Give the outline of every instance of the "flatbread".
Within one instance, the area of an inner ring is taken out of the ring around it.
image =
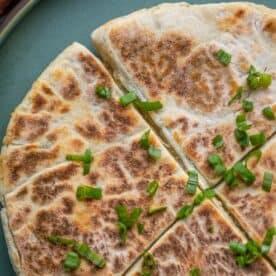
[[[83,261],[80,268],[73,275],[121,275],[149,245],[165,230],[175,221],[176,211],[184,204],[190,203],[194,197],[184,192],[187,176],[152,134],[151,142],[162,150],[162,158],[156,162],[149,158],[145,150],[140,147],[139,140],[142,132],[121,142],[116,143],[97,153],[89,175],[83,177],[81,164],[69,161],[45,170],[33,176],[26,182],[5,195],[5,212],[8,218],[9,227],[4,228],[8,236],[10,230],[14,240],[14,246],[8,242],[11,252],[18,251],[17,255],[11,254],[12,259],[16,256],[20,256],[20,262],[14,261],[22,275],[64,275],[63,260],[69,248],[50,244],[45,238],[50,235],[57,235],[74,239],[80,242],[84,242],[97,252],[104,256],[107,263],[105,269],[97,269],[92,265]],[[138,234],[136,226],[130,231],[125,245],[120,244],[117,226],[117,215],[114,207],[119,203],[127,206],[130,211],[134,207],[142,207],[143,213],[139,222],[144,224],[144,231],[142,235]],[[91,185],[103,188],[103,196],[101,200],[80,201],[76,200],[76,189],[81,184]],[[149,181],[154,179],[158,180],[159,188],[153,199],[146,194],[146,188]],[[147,216],[147,208],[151,205],[166,205],[168,210],[151,216]]]
[[[41,75],[21,103],[13,113],[4,140],[1,157],[0,176],[0,193],[2,194],[21,184],[32,175],[45,168],[65,161],[66,154],[82,154],[86,148],[91,148],[93,152],[97,152],[112,143],[121,140],[126,136],[130,136],[147,129],[147,125],[138,113],[131,107],[122,107],[118,102],[118,97],[123,94],[116,85],[109,74],[100,62],[84,47],[78,43],[74,43],[62,52]],[[99,85],[104,85],[110,88],[113,97],[108,100],[99,98],[95,93],[95,88]]]
[[[256,181],[249,187],[241,183],[234,189],[230,189],[225,183],[218,188],[217,191],[219,195],[231,212],[252,238],[260,242],[262,242],[269,227],[276,226],[276,136],[262,148],[262,155],[260,160],[257,164],[255,158],[249,159],[248,164],[248,168],[253,172],[256,177]],[[273,174],[273,180],[270,192],[265,192],[262,188],[263,175],[265,171],[269,172]],[[269,255],[276,265],[276,241],[274,238]]]
[[[233,240],[245,242],[245,240],[238,230],[222,215],[214,205],[209,202],[206,202],[194,211],[194,213],[185,221],[179,221],[171,228],[151,247],[149,251],[154,257],[157,263],[157,267],[155,271],[152,275],[189,275],[189,271],[198,267],[201,271],[201,275],[272,275],[273,271],[266,261],[260,260],[250,266],[245,268],[241,268],[236,265],[234,257],[229,248],[229,243]],[[141,275],[142,259],[126,274],[136,276]]]
[[[190,5],[186,3],[164,4],[148,9],[144,9],[123,17],[115,19],[100,27],[92,33],[92,39],[97,49],[105,61],[114,71],[113,76],[129,90],[134,90],[142,99],[163,101],[164,108],[158,112],[150,114],[152,118],[185,163],[190,167],[189,159],[208,180],[210,185],[217,183],[219,179],[207,163],[207,157],[217,150],[212,144],[212,138],[219,134],[223,136],[226,146],[218,151],[224,159],[226,165],[230,166],[243,157],[250,147],[243,151],[235,140],[233,132],[235,127],[235,118],[241,111],[241,102],[236,102],[228,107],[228,102],[236,92],[238,87],[242,85],[246,86],[246,79],[250,65],[254,65],[259,71],[265,71],[273,75],[273,83],[269,88],[264,90],[260,89],[251,93],[246,93],[246,97],[254,102],[254,111],[248,115],[248,121],[254,125],[249,131],[249,135],[263,130],[268,138],[276,129],[275,122],[265,119],[260,112],[264,106],[271,106],[276,110],[276,39],[275,35],[276,11],[263,6],[247,3],[229,3],[198,5]],[[232,61],[228,66],[224,66],[214,56],[220,48],[232,55]]]

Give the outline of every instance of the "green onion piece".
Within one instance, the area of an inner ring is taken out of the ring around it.
[[[265,171],[264,173],[262,185],[262,189],[267,192],[270,192],[271,190],[272,183],[273,179],[273,174],[269,172]]]
[[[120,222],[119,222],[116,224],[119,232],[119,238],[122,243],[125,243],[126,242],[127,234],[127,228],[125,224]]]
[[[247,250],[246,246],[243,244],[236,241],[232,241],[232,243],[231,241],[229,247],[233,253],[240,254],[245,254]]]
[[[54,244],[59,245],[73,246],[76,242],[76,241],[72,239],[68,239],[63,237],[57,236],[52,236],[54,235],[47,237],[48,241],[49,241]]]
[[[256,71],[255,67],[251,65],[247,79],[247,83],[248,87],[252,90],[255,90],[259,88],[268,88],[272,82],[272,75],[264,73],[258,72]]]
[[[91,163],[83,163],[83,175],[88,175],[90,172]]]
[[[148,209],[147,213],[148,215],[152,215],[157,213],[165,211],[167,208],[167,206],[150,206]]]
[[[90,249],[88,245],[83,243],[77,243],[73,246],[73,250],[77,253],[82,257],[94,264],[95,266],[99,268],[103,268],[105,266],[106,262],[103,257],[91,249]]]
[[[196,196],[194,200],[193,205],[196,206],[200,205],[205,199],[205,196],[203,192],[200,193]]]
[[[240,87],[238,87],[236,94],[229,100],[228,105],[229,106],[235,101],[241,99],[244,89],[242,86]]]
[[[212,144],[217,148],[219,148],[223,146],[224,144],[223,137],[220,135],[218,135],[214,137],[212,141]]]
[[[193,171],[188,171],[188,176],[189,176],[186,189],[189,194],[195,194],[196,192],[196,191],[198,184],[198,174],[197,172],[192,170]]]
[[[81,263],[79,256],[75,252],[71,251],[69,252],[68,252],[65,258],[64,263],[64,269],[67,273],[68,272],[75,270],[80,266],[80,261]]]
[[[205,198],[211,199],[211,198],[215,197],[216,194],[214,189],[210,188],[206,188],[208,189],[203,190],[203,194]]]
[[[66,160],[68,161],[83,162],[83,155],[79,155],[67,154],[66,156]]]
[[[251,128],[252,125],[248,125],[246,121],[246,114],[244,113],[240,114],[236,117],[236,124],[238,129],[241,130],[245,131]]]
[[[138,220],[142,212],[142,209],[140,208],[133,208],[133,209],[130,214],[129,214],[126,206],[124,205],[118,204],[115,208],[115,209],[117,213],[119,222],[123,223],[127,228],[128,229],[130,229]]]
[[[140,208],[133,208],[133,209],[130,214],[127,222],[126,223],[126,227],[127,225],[128,229],[132,227],[138,220],[142,212],[142,209]]]
[[[143,254],[142,271],[142,276],[151,276],[154,272],[156,268],[157,264],[157,263],[152,254],[148,252],[146,252]]]
[[[252,157],[256,158],[256,163],[258,163],[262,155],[262,154],[261,150],[257,149],[258,150],[255,150],[249,153],[247,157],[245,159],[245,164],[247,165],[249,159],[254,158]]]
[[[254,105],[252,101],[245,100],[244,99],[243,104],[242,106],[245,112],[251,112],[253,110],[254,106]]]
[[[83,156],[83,162],[86,163],[91,163],[93,161],[93,157],[90,149],[86,149],[86,150]]]
[[[145,102],[140,101],[136,101],[136,105],[139,106],[137,107],[144,111],[155,111],[161,109],[163,106],[161,102],[159,101],[151,101],[153,102],[147,101],[143,101]]]
[[[138,233],[141,235],[143,233],[144,229],[144,224],[140,223],[138,223],[137,226]]]
[[[276,237],[276,228],[274,227],[270,227],[267,231],[262,244],[261,249],[261,250],[263,254],[267,254],[269,252],[271,244],[272,244],[273,238],[275,235]]]
[[[159,186],[158,181],[156,180],[154,180],[149,183],[148,184],[146,191],[149,196],[153,197],[156,193]]]
[[[159,160],[161,157],[161,150],[152,146],[151,145],[148,149],[148,154],[151,158],[155,160]]]
[[[97,86],[95,91],[98,96],[102,98],[109,99],[111,96],[111,91],[108,87],[102,86]]]
[[[190,270],[189,273],[190,276],[200,276],[200,269],[198,268],[194,268]]]
[[[186,205],[181,208],[177,213],[176,218],[179,219],[184,219],[191,215],[193,211],[194,207],[194,205],[192,204],[190,205]]]
[[[233,168],[234,173],[236,173],[239,178],[244,182],[249,185],[253,183],[254,182],[256,178],[254,174],[241,162],[239,162],[235,164]]]
[[[265,107],[262,111],[263,116],[265,117],[269,120],[275,120],[275,118],[276,118],[274,113],[271,107]]]
[[[150,131],[151,130],[147,130],[141,137],[139,142],[141,147],[146,150],[150,147],[149,137]]]
[[[219,154],[215,153],[213,153],[213,154],[209,156],[207,160],[210,165],[214,170],[216,175],[220,176],[221,175],[225,172],[225,168],[224,163]]]
[[[260,132],[260,133],[253,135],[252,135],[249,137],[250,141],[253,146],[259,146],[264,144],[266,140],[266,138],[264,132]]]
[[[79,186],[78,186],[76,193],[76,196],[78,200],[95,199],[101,199],[102,197],[102,189],[100,188],[83,185]]]
[[[128,92],[128,93],[122,96],[121,96],[119,100],[121,105],[126,106],[130,104],[131,103],[132,103],[137,100],[137,95],[133,92]]]
[[[221,49],[216,53],[216,57],[219,62],[223,65],[228,65],[231,61],[231,54],[230,54],[226,52],[222,49]]]
[[[238,129],[235,129],[234,131],[234,135],[236,140],[243,149],[247,147],[248,145],[249,147],[249,137],[246,131]]]
[[[224,180],[229,187],[232,188],[236,187],[238,184],[237,179],[234,174],[233,169],[230,169],[226,171],[224,175]]]

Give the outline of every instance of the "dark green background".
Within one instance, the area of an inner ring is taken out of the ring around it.
[[[2,139],[8,122],[10,114],[20,102],[30,87],[32,83],[40,73],[63,49],[74,41],[80,42],[94,51],[90,42],[90,33],[97,27],[108,20],[118,16],[124,15],[132,11],[145,7],[148,7],[163,2],[159,0],[57,0],[41,0],[23,19],[15,28],[0,47],[0,106],[1,110],[0,131],[0,138]],[[4,239],[1,226],[0,228],[0,276],[6,276],[15,275],[10,264]],[[254,2],[265,4],[276,9],[276,0],[262,0]],[[187,1],[193,3],[221,2],[219,1],[199,1]],[[167,2],[176,2],[174,1],[164,1]]]

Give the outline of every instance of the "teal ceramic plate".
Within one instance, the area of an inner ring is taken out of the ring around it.
[[[75,0],[45,0],[37,3],[33,8],[20,22],[6,38],[0,45],[0,119],[0,137],[2,140],[11,113],[20,102],[30,87],[32,83],[53,58],[57,56],[63,49],[74,41],[79,41],[95,52],[90,43],[90,35],[91,31],[108,20],[128,13],[141,8],[149,7],[162,2],[161,0],[85,0],[79,1]],[[0,276],[8,276],[15,275],[10,264],[6,246],[1,227],[0,228]],[[13,22],[4,29],[5,35],[9,32],[11,28],[26,10],[20,10],[19,15],[15,17]],[[261,0],[255,2],[267,5],[276,9],[276,0]],[[201,0],[187,1],[191,3],[197,3],[218,2],[220,1],[211,1]],[[4,38],[3,33],[0,37]],[[33,3],[37,1],[29,1]]]

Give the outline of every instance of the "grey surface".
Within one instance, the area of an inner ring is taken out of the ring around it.
[[[137,9],[145,7],[149,7],[162,2],[158,0],[61,0],[41,0],[16,27],[1,46],[0,51],[0,106],[1,110],[0,131],[0,138],[2,139],[11,113],[20,102],[33,82],[41,72],[57,54],[74,41],[80,42],[95,52],[90,43],[90,34],[92,30],[108,20],[128,13]],[[5,244],[1,226],[0,228],[0,276],[9,276],[14,274],[8,258],[7,249]],[[276,0],[263,0],[254,2],[265,4],[276,9]],[[187,1],[193,3],[221,2],[219,1],[208,1]],[[175,1],[165,1],[168,2],[177,2]]]

